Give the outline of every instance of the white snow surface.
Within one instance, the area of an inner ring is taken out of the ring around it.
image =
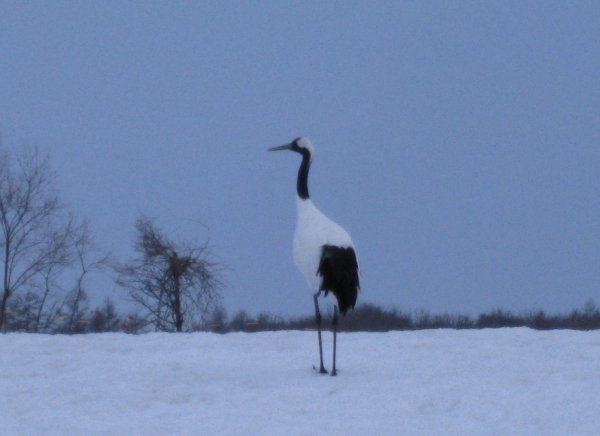
[[[54,336],[27,334],[0,334],[0,435],[85,435],[148,435],[453,435],[600,435],[600,332],[536,331],[523,328],[474,330],[431,330],[412,332],[366,333],[340,333],[338,352],[339,376],[320,376],[311,366],[319,361],[316,332],[214,333],[176,334],[156,333],[137,336],[121,334],[95,334],[76,336]],[[325,333],[326,365],[330,365],[331,336]]]

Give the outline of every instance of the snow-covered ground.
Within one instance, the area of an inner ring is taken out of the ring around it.
[[[74,435],[81,436],[104,435],[118,436],[147,435],[450,435],[600,435],[600,332],[551,331],[543,332],[521,328],[458,331],[446,330],[379,333],[348,333],[339,335],[338,377],[321,376],[311,368],[318,360],[316,332],[235,333],[223,335],[205,333],[178,334],[50,336],[26,334],[0,334],[0,435]],[[326,366],[330,366],[331,335],[325,332]]]

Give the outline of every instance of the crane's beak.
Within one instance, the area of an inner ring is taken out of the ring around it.
[[[273,147],[268,149],[268,151],[288,150],[290,150],[292,149],[292,144],[291,143],[285,145]]]

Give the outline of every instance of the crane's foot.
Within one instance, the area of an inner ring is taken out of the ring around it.
[[[322,366],[321,366],[319,371],[317,371],[321,374],[328,374],[328,371]],[[313,364],[313,369],[316,371],[317,370],[315,366]]]

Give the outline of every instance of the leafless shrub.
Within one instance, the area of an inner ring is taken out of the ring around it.
[[[125,265],[116,266],[119,276],[116,282],[126,289],[130,297],[142,310],[142,317],[159,331],[192,331],[219,301],[222,284],[220,271],[221,267],[209,250],[208,244],[186,243],[176,243],[160,230],[152,220],[142,216],[136,223],[136,236],[134,242],[134,249],[139,256]]]

